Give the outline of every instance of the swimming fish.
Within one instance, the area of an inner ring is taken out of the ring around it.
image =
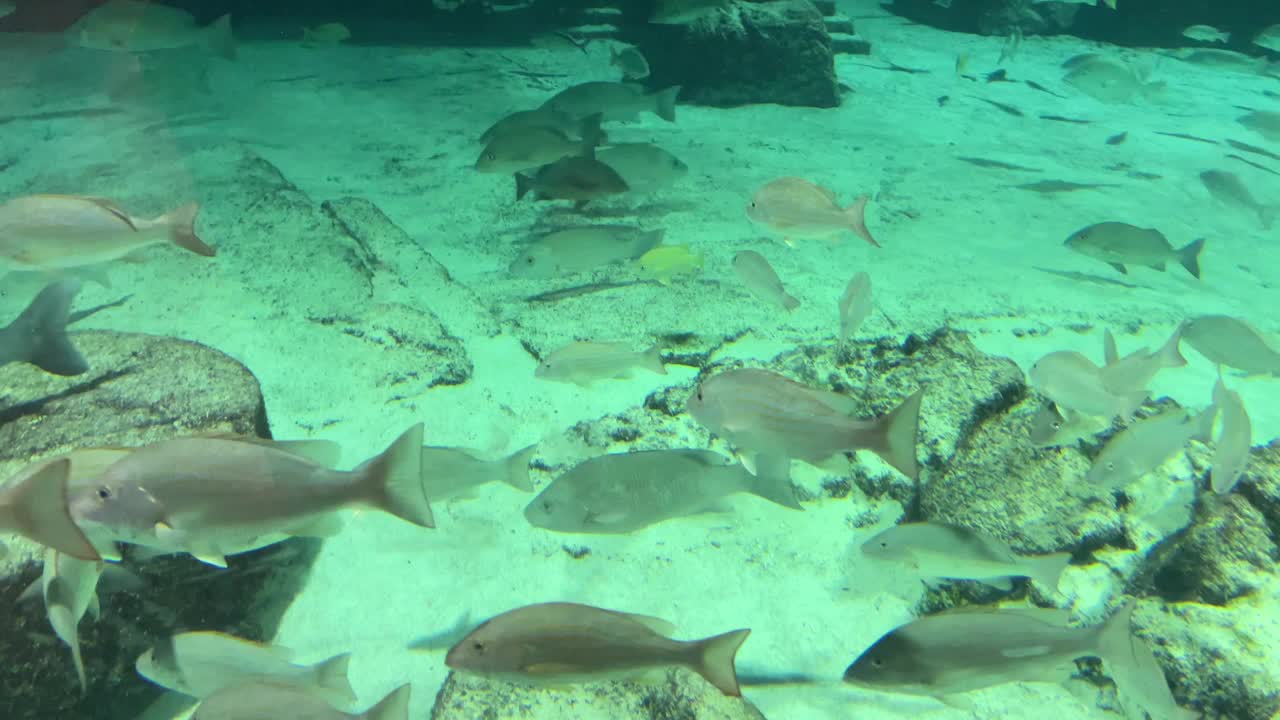
[[[513,134],[519,131],[542,127],[555,129],[568,136],[581,130],[583,119],[575,118],[565,113],[544,108],[514,112],[498,120],[479,137],[479,142],[486,145],[499,135]]]
[[[1117,0],[1031,0],[1031,5],[1047,3],[1062,4],[1073,4],[1090,6],[1107,7],[1113,10],[1117,9]]]
[[[497,134],[490,140],[473,165],[474,169],[483,173],[499,173],[510,174],[547,165],[563,158],[578,155],[590,155],[603,136],[599,128],[600,118],[598,114],[587,117],[582,121],[577,138],[571,137],[563,131],[550,126],[533,126],[515,129]]]
[[[420,478],[422,424],[407,429],[387,450],[351,471],[335,471],[299,454],[266,443],[215,437],[189,437],[161,441],[135,450],[105,470],[97,479],[74,490],[69,505],[73,517],[89,536],[140,545],[165,552],[186,552],[206,563],[225,568],[225,556],[263,547],[291,536],[326,536],[334,533],[334,511],[354,504],[382,510],[421,527],[434,527],[433,518]]]
[[[1242,180],[1231,172],[1216,170],[1201,172],[1199,177],[1211,196],[1224,204],[1236,207],[1257,214],[1262,229],[1270,229],[1276,214],[1276,208],[1263,205],[1256,200]]]
[[[67,555],[86,561],[98,561],[103,557],[72,517],[68,509],[68,504],[71,461],[64,458],[30,464],[0,487],[0,530],[16,533]]]
[[[535,200],[573,200],[576,208],[581,208],[591,200],[625,192],[630,188],[613,168],[591,157],[572,156],[563,158],[539,168],[531,175],[520,173],[515,174],[517,201],[532,192]]]
[[[318,695],[335,704],[353,703],[356,698],[348,680],[349,654],[342,654],[310,666],[295,665],[290,660],[292,653],[287,649],[248,640],[219,632],[203,631],[181,633],[164,639],[138,657],[135,666],[140,675],[159,686],[197,698],[205,698],[224,688],[231,687],[247,681],[260,680],[297,687]]]
[[[66,326],[70,318],[71,305],[80,288],[80,281],[73,279],[65,279],[46,286],[31,302],[23,312],[7,326],[0,329],[0,366],[15,362],[29,363],[48,373],[64,376],[80,375],[88,370],[88,363],[66,335]]]
[[[1213,43],[1226,43],[1230,37],[1230,33],[1207,25],[1193,25],[1184,29],[1181,34],[1185,37],[1202,42]]]
[[[661,244],[664,234],[662,229],[647,230],[631,226],[611,225],[594,225],[555,231],[534,239],[509,266],[513,275],[530,278],[556,278],[569,274],[586,271],[602,266],[637,259]]]
[[[838,303],[840,326],[839,338],[841,343],[847,342],[858,330],[871,312],[873,307],[871,282],[869,276],[864,272],[854,273]]]
[[[1226,387],[1220,372],[1213,393],[1213,403],[1222,414],[1220,431],[1216,439],[1210,465],[1211,486],[1217,494],[1228,494],[1235,486],[1248,463],[1252,440],[1252,428],[1250,419],[1242,399],[1238,393]]]
[[[409,720],[411,685],[405,684],[394,690],[376,704],[363,712],[352,714],[338,710],[301,688],[266,680],[255,680],[224,688],[206,698],[195,711],[190,720],[313,720]]]
[[[488,483],[501,482],[523,492],[532,492],[534,487],[529,477],[529,463],[538,446],[532,445],[516,451],[505,458],[490,460],[479,459],[477,451],[459,448],[429,446],[422,448],[421,464],[423,486],[427,496],[436,502],[469,495],[477,487]]]
[[[235,60],[237,52],[229,15],[223,15],[207,26],[199,27],[191,13],[158,3],[141,0],[109,0],[83,16],[66,31],[75,44],[85,48],[116,51],[145,52],[199,46],[220,57]]]
[[[1280,345],[1269,340],[1247,322],[1238,318],[1222,315],[1207,315],[1194,318],[1184,323],[1181,333],[1181,339],[1212,362],[1245,372],[1250,375],[1267,375],[1280,376]]]
[[[627,45],[620,50],[616,47],[610,47],[610,64],[621,71],[624,80],[640,80],[648,77],[650,73],[650,67],[645,57],[636,47]]]
[[[78,638],[78,624],[88,611],[96,618],[100,613],[96,589],[104,567],[102,561],[85,561],[48,548],[44,552],[42,574],[39,583],[49,621],[56,634],[71,650],[73,663],[82,691],[87,690],[87,681]]]
[[[1164,89],[1165,84],[1160,82],[1148,82],[1137,72],[1128,66],[1105,57],[1094,55],[1078,62],[1064,76],[1063,81],[1096,100],[1106,103],[1121,103],[1128,102],[1140,96],[1152,96]]]
[[[1108,221],[1087,226],[1070,235],[1064,243],[1071,250],[1106,263],[1122,274],[1128,274],[1127,265],[1142,265],[1163,272],[1167,261],[1175,261],[1185,268],[1193,277],[1199,279],[1201,275],[1199,256],[1204,247],[1205,239],[1198,239],[1176,251],[1164,235],[1155,229],[1142,228],[1122,222]]]
[[[1280,112],[1260,111],[1253,111],[1236,119],[1238,123],[1252,130],[1271,142],[1280,143]]]
[[[560,92],[542,105],[544,109],[563,113],[578,120],[597,113],[602,114],[603,121],[628,121],[637,120],[642,112],[649,112],[669,122],[675,122],[675,105],[681,86],[674,86],[650,93],[641,85],[621,82],[593,81],[572,86]]]
[[[878,533],[861,545],[861,553],[869,557],[906,564],[928,578],[963,579],[981,581],[1003,590],[1011,589],[1010,577],[1027,577],[1052,591],[1056,590],[1060,576],[1072,557],[1070,552],[1036,556],[1017,555],[1006,543],[968,528],[932,522],[897,524]]]
[[[704,261],[703,256],[690,250],[687,245],[658,245],[641,256],[637,261],[640,276],[656,280],[663,285],[669,285],[677,277],[698,273],[702,270]]]
[[[16,0],[0,0],[0,18],[3,18],[15,12],[17,8]]]
[[[1280,24],[1275,24],[1265,28],[1256,35],[1252,40],[1252,44],[1276,52],[1280,52]]]
[[[580,341],[571,343],[553,352],[543,359],[535,371],[535,376],[547,380],[572,383],[584,388],[599,380],[629,378],[633,369],[640,367],[661,375],[667,374],[661,355],[661,346],[656,344],[643,352],[633,351],[629,343]]]
[[[793,310],[800,305],[800,301],[786,292],[784,285],[766,258],[754,251],[746,250],[735,254],[732,265],[738,278],[753,296],[768,303],[778,306],[787,311]]]
[[[1106,359],[1101,375],[1104,387],[1109,391],[1118,395],[1146,389],[1157,373],[1162,369],[1179,368],[1187,364],[1179,349],[1182,335],[1182,326],[1178,326],[1162,346],[1155,351],[1148,351],[1145,347],[1134,351],[1124,357],[1120,357],[1112,333],[1108,329],[1104,334],[1104,352]]]
[[[784,177],[768,183],[755,193],[746,209],[748,218],[783,235],[789,245],[796,238],[823,238],[838,235],[846,231],[852,231],[876,247],[880,247],[865,225],[864,213],[869,197],[865,195],[858,196],[848,207],[840,208],[832,191],[803,179],[794,177]]]
[[[1188,441],[1195,438],[1207,443],[1216,409],[1212,407],[1197,415],[1184,408],[1174,408],[1152,416],[1134,421],[1110,439],[1095,459],[1086,477],[1089,482],[1110,489],[1119,489],[1153,471],[1185,447]]]
[[[728,495],[741,492],[750,493],[788,508],[801,509],[790,483],[784,479],[752,476],[734,460],[710,451],[693,449],[668,449],[611,454],[589,458],[558,477],[528,504],[523,514],[533,526],[559,532],[609,534],[628,533],[671,519],[707,511]]]
[[[714,16],[721,10],[727,10],[733,7],[733,0],[659,0],[649,21],[656,24],[666,24],[673,25],[690,24],[702,19]]]
[[[709,430],[745,452],[753,454],[757,474],[788,476],[789,460],[794,458],[817,466],[844,452],[859,449],[870,450],[904,475],[913,478],[917,477],[916,439],[920,406],[924,390],[920,389],[887,414],[870,420],[852,418],[855,400],[837,393],[811,388],[769,371],[757,369],[738,369],[719,373],[703,380],[695,389],[685,406],[690,415]]]
[[[1104,371],[1082,354],[1074,351],[1054,351],[1036,361],[1028,372],[1029,381],[1039,392],[1052,401],[1061,409],[1099,418],[1128,417],[1144,402],[1148,394],[1145,388],[1132,389],[1116,392],[1108,387],[1104,377]]]
[[[343,23],[333,22],[320,25],[313,28],[304,27],[301,43],[305,46],[330,45],[341,44],[352,37],[350,30]]]
[[[1108,420],[1069,410],[1063,410],[1050,400],[1041,405],[1032,419],[1029,430],[1029,438],[1034,446],[1043,448],[1065,446],[1095,435],[1108,427]]]
[[[624,181],[631,192],[646,193],[656,191],[674,184],[688,173],[688,166],[666,150],[648,143],[622,143],[598,149],[595,154],[596,159],[612,168]]]
[[[118,260],[152,244],[169,243],[201,256],[212,257],[216,252],[196,235],[194,224],[200,205],[192,203],[150,220],[132,217],[110,201],[98,198],[60,195],[33,195],[12,199],[0,204],[0,264],[22,271],[32,270],[55,271],[76,268]]]
[[[452,669],[524,684],[557,685],[633,677],[655,668],[681,665],[699,674],[727,696],[741,696],[733,658],[751,631],[744,628],[697,641],[679,641],[666,638],[675,628],[664,620],[572,603],[557,602],[525,606],[494,617],[477,628],[448,652],[445,663]]]

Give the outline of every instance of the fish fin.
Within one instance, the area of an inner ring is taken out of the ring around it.
[[[869,200],[869,195],[861,195],[842,211],[847,219],[851,230],[877,248],[882,247],[871,234],[865,223],[865,208]]]
[[[789,479],[790,458],[769,456],[758,468],[759,472],[749,481],[750,485],[745,489],[752,494],[788,508],[799,510],[804,509],[796,499],[794,488]]]
[[[65,581],[61,578],[55,578],[49,585],[48,617],[51,625],[60,639],[71,649],[73,663],[83,694],[88,687],[78,640],[78,618],[73,617],[69,604],[73,599],[71,590],[65,586]]]
[[[794,310],[800,306],[801,302],[793,296],[784,292],[782,299],[783,309],[789,312]]]
[[[138,592],[146,588],[146,582],[135,573],[117,564],[104,564],[100,578],[100,585],[107,594],[121,591]],[[108,559],[104,555],[104,560]]]
[[[17,597],[15,603],[22,603],[29,602],[43,598],[43,582],[41,577],[38,577],[28,585]]]
[[[735,453],[735,455],[745,470],[754,476],[757,472],[757,468],[756,463],[757,459],[756,455],[751,455],[744,453]]]
[[[645,368],[655,373],[663,375],[667,374],[661,353],[661,344],[655,344],[644,352],[642,363]]]
[[[1005,592],[1011,591],[1013,588],[1012,580],[1008,577],[998,577],[996,578],[974,578],[977,582],[995,589]]]
[[[1159,357],[1159,366],[1162,368],[1176,368],[1186,366],[1187,362],[1185,358],[1180,352],[1180,344],[1184,325],[1179,325],[1168,339],[1156,352]]]
[[[773,455],[761,453],[757,453],[750,458],[750,465],[746,460],[747,456],[743,455],[743,467],[756,477],[765,476],[772,478],[774,482],[782,481],[789,482],[790,458],[786,456]]]
[[[676,626],[671,622],[662,618],[647,615],[617,611],[609,611],[615,614],[621,616],[638,623],[650,630],[665,637],[669,637],[676,632]]]
[[[344,653],[331,658],[313,666],[315,685],[316,689],[331,700],[336,700],[338,705],[344,705],[353,703],[358,699],[350,684],[348,675],[351,653]]]
[[[976,713],[976,709],[973,701],[963,694],[953,693],[954,694],[935,695],[935,699],[953,709],[967,712]]]
[[[230,14],[224,14],[204,29],[206,45],[213,54],[228,60],[235,60],[237,56],[237,47],[231,24]]]
[[[698,642],[698,659],[692,669],[721,691],[726,696],[737,697],[741,695],[734,662],[737,652],[750,633],[750,629],[740,629],[702,640]]]
[[[1165,272],[1166,266],[1164,262],[1159,262],[1155,263],[1152,263],[1147,266],[1159,272]]]
[[[1195,279],[1201,279],[1201,270],[1199,262],[1199,257],[1205,245],[1205,238],[1199,238],[1177,251],[1176,256],[1178,261]]]
[[[369,490],[368,499],[370,503],[419,527],[435,528],[433,514],[420,477],[423,429],[423,423],[418,423],[407,430],[381,454],[361,465],[357,471],[364,473]]]
[[[1027,575],[1034,583],[1056,593],[1061,574],[1068,566],[1072,557],[1070,553],[1056,553],[1032,558],[1028,558],[1029,564],[1026,569]]]
[[[1098,645],[1096,649],[1099,655],[1107,665],[1118,664],[1132,665],[1134,661],[1134,639],[1131,628],[1131,619],[1135,604],[1134,600],[1129,600],[1107,620],[1098,632]]]
[[[372,707],[367,710],[361,717],[365,720],[408,720],[411,689],[411,685],[407,683],[394,690]]]
[[[1124,264],[1111,262],[1113,263],[1108,263],[1111,267],[1122,274],[1128,274],[1127,268]]]
[[[161,223],[168,227],[170,241],[175,245],[198,255],[210,257],[217,255],[215,249],[204,243],[197,235],[195,229],[195,221],[201,207],[196,201],[182,206],[164,215],[155,222]]]
[[[305,522],[285,530],[289,535],[301,537],[326,538],[338,535],[344,528],[344,522],[338,514],[335,512],[312,518]]]
[[[510,486],[523,492],[533,492],[534,488],[529,475],[529,465],[538,447],[536,443],[513,453],[505,460],[506,472],[502,480]]]
[[[583,119],[580,128],[580,134],[582,145],[582,156],[587,157],[594,157],[596,147],[604,141],[604,134],[601,128],[603,113],[595,113]]]
[[[654,98],[655,104],[653,111],[658,117],[669,122],[675,122],[676,118],[675,113],[675,108],[678,96],[683,86],[676,85],[666,88],[651,95]]]
[[[520,173],[514,173],[514,177],[516,185],[516,201],[521,200],[529,191],[534,189],[535,184],[534,179],[527,175]]]
[[[11,481],[0,490],[0,528],[13,531],[60,552],[83,560],[96,561],[101,559],[101,555],[72,518],[68,510],[68,481],[70,473],[70,459],[63,458],[46,464],[17,482]]]
[[[327,440],[310,439],[281,441],[277,440],[269,440],[253,437],[238,436],[232,439],[268,446],[289,454],[309,460],[326,467],[332,468],[340,462],[341,452],[341,447],[338,443]]]
[[[1117,346],[1113,333],[1109,329],[1104,330],[1104,367],[1110,367],[1120,360]]]
[[[87,614],[90,615],[94,622],[100,621],[101,615],[101,606],[99,597],[96,591],[89,597],[89,599],[86,609]]]
[[[204,550],[191,549],[189,553],[192,557],[206,564],[223,569],[227,569],[227,562],[225,556],[221,553],[212,549]]]
[[[81,286],[79,280],[68,278],[51,284],[42,289],[23,312],[10,324],[8,331],[21,339],[27,346],[26,352],[11,359],[29,363],[49,373],[61,376],[72,376],[82,374],[89,369],[88,363],[68,338],[66,330],[73,301]]]
[[[892,411],[876,420],[876,429],[880,432],[879,447],[868,447],[890,465],[909,478],[915,479],[918,475],[919,469],[916,457],[916,438],[918,433],[920,406],[926,388],[922,387]]]

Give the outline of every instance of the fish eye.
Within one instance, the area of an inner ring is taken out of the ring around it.
[[[879,545],[883,548],[887,548],[888,544],[886,541],[880,541]]]
[[[1062,422],[1060,421],[1054,421],[1051,425],[1054,430],[1060,430],[1062,427]]]
[[[96,490],[97,497],[101,500],[107,500],[111,499],[113,494],[110,488],[105,486],[101,486]]]
[[[486,160],[493,161],[495,158],[495,154],[491,152],[492,153],[487,153],[483,156]]]
[[[530,256],[526,259],[526,264],[534,264],[535,260],[534,257]]]
[[[472,647],[475,651],[483,653],[485,647],[483,643],[478,642],[474,642]]]
[[[883,667],[884,664],[882,659],[876,657],[871,659],[871,663],[873,667],[878,669]]]

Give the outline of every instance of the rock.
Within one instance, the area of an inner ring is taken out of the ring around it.
[[[771,103],[795,106],[836,107],[840,101],[830,38],[822,15],[809,0],[779,0],[768,2],[737,2],[728,10],[691,25],[637,24],[629,28],[626,38],[638,47],[650,62],[651,75],[647,82],[651,87],[682,86],[681,101],[724,107],[760,103]]]
[[[1263,447],[1256,447],[1252,449],[1249,462],[1234,492],[1245,498],[1260,511],[1269,526],[1273,538],[1280,538],[1280,440],[1276,440]]]
[[[824,18],[824,24],[829,34],[842,33],[852,35],[856,33],[853,20],[847,16],[843,15],[830,15]]]
[[[320,542],[311,540],[293,540],[231,559],[228,571],[206,567],[186,556],[159,557],[138,564],[127,554],[125,566],[141,580],[141,589],[113,593],[108,579],[99,588],[102,618],[82,620],[79,633],[89,687],[82,696],[67,648],[53,635],[41,601],[18,604],[15,599],[40,573],[38,545],[8,534],[1,538],[12,552],[0,565],[0,653],[6,660],[0,667],[0,716],[8,720],[47,720],[54,717],[93,720],[136,716],[161,695],[160,689],[140,678],[133,669],[136,657],[165,635],[184,630],[221,630],[259,641],[272,637],[284,611],[302,585]],[[71,334],[92,365],[89,373],[71,378],[54,377],[22,365],[0,367],[0,476],[6,479],[30,461],[82,446],[137,446],[179,434],[230,433],[270,437],[257,379],[235,360],[200,344],[169,338],[91,330]]]
[[[833,53],[843,54],[871,55],[871,46],[870,42],[855,34],[833,33],[831,36]]]
[[[695,673],[683,668],[674,668],[667,671],[662,682],[651,684],[628,682],[595,683],[550,690],[483,679],[451,672],[437,695],[430,720],[472,720],[491,717],[506,720],[594,720],[605,717],[617,720],[763,720],[764,716],[746,699],[726,696]]]
[[[1165,559],[1155,571],[1152,581],[1153,590],[1166,600],[1193,600],[1215,605],[1223,605],[1257,590],[1270,578],[1276,578],[1275,564],[1280,558],[1280,552],[1261,512],[1240,495],[1231,494],[1224,496],[1206,495],[1202,497],[1193,526],[1171,543],[1173,547],[1160,555]]]

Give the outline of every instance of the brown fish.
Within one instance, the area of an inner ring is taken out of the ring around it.
[[[616,171],[593,157],[566,157],[540,168],[532,175],[516,174],[516,199],[519,200],[532,191],[536,200],[572,200],[579,209],[591,200],[625,192],[629,189],[626,183]]]
[[[862,195],[846,208],[840,208],[835,195],[832,191],[803,179],[794,177],[784,177],[769,183],[756,192],[746,210],[749,218],[782,234],[789,245],[793,238],[820,238],[834,236],[846,231],[852,231],[876,247],[880,247],[865,225],[864,214],[868,196]]]
[[[741,629],[697,641],[677,641],[667,637],[675,628],[664,620],[572,603],[555,602],[527,606],[503,613],[482,624],[448,652],[445,663],[451,669],[521,683],[545,686],[639,676],[650,669],[676,665],[695,671],[727,696],[741,696],[733,658],[751,630]]]
[[[487,129],[479,138],[480,143],[488,144],[497,136],[531,128],[544,127],[558,130],[565,134],[577,132],[581,126],[581,121],[568,114],[547,108],[537,108],[537,109],[514,112],[500,119]]]
[[[485,173],[512,173],[539,167],[556,161],[562,158],[578,155],[589,155],[601,140],[602,134],[599,127],[600,114],[584,119],[579,130],[580,139],[575,139],[560,129],[546,126],[538,126],[516,129],[498,134],[486,145],[473,166],[477,171]]]

